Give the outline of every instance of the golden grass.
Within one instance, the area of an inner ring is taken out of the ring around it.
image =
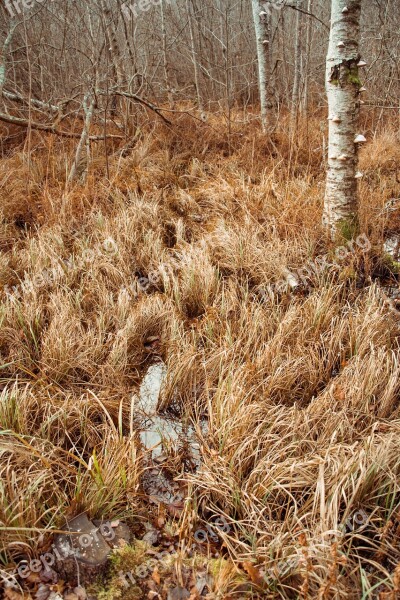
[[[122,517],[131,523],[148,518],[149,509],[140,486],[143,464],[136,423],[131,421],[133,395],[147,366],[162,357],[169,371],[160,404],[194,420],[201,439],[202,466],[197,473],[175,472],[191,486],[179,530],[182,542],[191,544],[193,529],[212,516],[223,515],[229,525],[221,551],[226,559],[215,574],[215,598],[370,598],[371,588],[384,580],[388,598],[398,598],[400,435],[398,314],[389,308],[376,275],[390,274],[380,250],[386,233],[396,231],[396,221],[382,210],[388,199],[400,196],[397,176],[399,138],[390,124],[376,132],[360,158],[366,177],[361,186],[361,225],[373,245],[368,255],[358,250],[339,264],[313,276],[297,292],[264,290],[319,255],[332,256],[332,248],[320,226],[325,179],[322,164],[322,118],[314,117],[293,145],[284,125],[268,140],[238,116],[229,144],[223,126],[212,115],[207,126],[179,118],[172,131],[157,125],[126,157],[110,156],[110,181],[106,180],[102,148],[96,148],[87,181],[65,191],[66,164],[71,158],[71,143],[39,139],[30,161],[18,148],[0,161],[0,181],[3,191],[0,278],[4,290],[0,310],[1,395],[0,402],[0,538],[4,566],[10,568],[25,552],[37,557],[41,532],[62,525],[64,517],[86,510],[91,517]],[[360,509],[368,515],[368,521],[341,537],[332,535]],[[137,279],[157,274],[145,290],[137,289]],[[199,419],[207,417],[208,432],[201,434]],[[157,351],[148,350],[148,338],[158,339]],[[237,592],[237,577],[251,584]],[[119,250],[110,252],[107,239]],[[278,560],[289,568],[276,569]],[[88,469],[94,455],[96,467]],[[261,579],[268,570],[268,584]]]

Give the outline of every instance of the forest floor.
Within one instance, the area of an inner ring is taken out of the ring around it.
[[[397,248],[385,251],[400,232],[400,142],[397,122],[364,120],[362,131],[369,140],[360,155],[360,232],[333,245],[320,226],[324,195],[326,119],[316,113],[291,139],[286,116],[272,136],[260,134],[257,123],[235,113],[230,136],[218,115],[204,123],[179,114],[170,128],[161,123],[142,126],[133,149],[123,153],[110,145],[106,162],[103,143],[93,144],[93,161],[80,164],[80,182],[66,190],[65,177],[76,142],[18,129],[2,130],[0,261],[2,299],[0,309],[1,392],[0,399],[0,541],[4,598],[100,598],[238,599],[257,598],[400,598],[400,382]],[[50,551],[54,532],[83,512],[91,519],[129,525],[131,540],[114,549],[108,566],[92,585],[63,580],[55,568],[42,569],[36,561]]]

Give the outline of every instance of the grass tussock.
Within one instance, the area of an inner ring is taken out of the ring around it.
[[[73,143],[40,138],[29,158],[18,146],[0,159],[0,182],[3,192],[0,234],[0,278],[2,289],[0,316],[1,395],[0,400],[0,531],[3,566],[6,571],[24,555],[38,556],[42,539],[69,517],[86,510],[92,518],[122,518],[139,526],[155,514],[140,486],[144,465],[135,416],[135,395],[146,367],[162,359],[168,368],[159,406],[192,421],[200,438],[202,462],[198,472],[174,472],[188,487],[186,504],[175,534],[187,549],[193,542],[193,531],[219,515],[226,519],[217,558],[200,565],[196,554],[190,568],[205,568],[212,576],[214,598],[371,598],[380,584],[385,598],[395,600],[400,592],[400,494],[399,318],[381,286],[398,281],[382,255],[383,239],[399,231],[398,213],[385,211],[386,203],[400,194],[396,169],[399,161],[398,134],[389,122],[379,129],[361,154],[361,228],[372,245],[366,253],[359,248],[334,264],[310,273],[297,289],[273,286],[319,256],[333,257],[335,250],[320,228],[325,178],[322,170],[323,120],[316,115],[293,142],[284,126],[268,139],[238,115],[230,137],[215,117],[205,125],[178,117],[172,131],[159,125],[138,141],[128,156],[109,151],[107,180],[104,148],[94,147],[86,178],[69,190],[65,185]],[[107,600],[115,584],[115,597],[122,593],[115,582],[100,593]],[[353,516],[362,511],[364,521],[355,523]],[[179,581],[177,565],[168,571]]]

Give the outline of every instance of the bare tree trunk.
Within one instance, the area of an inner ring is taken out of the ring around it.
[[[232,118],[232,99],[231,95],[232,87],[231,56],[229,33],[230,11],[230,7],[228,4],[225,10],[225,27],[224,27],[226,36],[224,45],[225,71],[226,104],[227,113],[228,129],[228,137],[229,153],[231,148]]]
[[[113,20],[113,12],[107,4],[105,0],[101,0],[101,6],[104,17],[105,36],[108,46],[108,51],[111,55],[111,58],[114,70],[115,79],[119,87],[123,85],[125,78],[122,68],[122,61],[117,39],[115,32],[115,24]]]
[[[191,0],[186,0],[187,13],[188,17],[189,33],[190,38],[191,52],[194,71],[195,85],[196,89],[197,101],[198,107],[201,113],[204,113],[204,109],[200,84],[200,77],[198,61],[196,52],[194,35],[192,17],[191,4]]]
[[[329,108],[329,122],[328,169],[323,222],[330,230],[334,238],[338,233],[347,236],[357,228],[357,177],[356,173],[358,161],[357,151],[360,144],[366,139],[358,135],[359,99],[359,92],[361,85],[359,78],[359,68],[366,64],[360,61],[359,47],[360,31],[361,0],[332,0],[331,27],[326,73],[326,85]]]
[[[15,28],[15,24],[12,19],[10,23],[10,28],[2,48],[0,48],[0,98],[2,97],[4,85],[6,77],[6,63],[8,51],[9,47],[11,43]]]
[[[73,182],[77,174],[80,162],[82,151],[86,144],[89,144],[89,132],[91,123],[93,118],[95,103],[95,96],[93,95],[89,104],[90,93],[86,94],[83,102],[83,106],[85,114],[85,118],[84,125],[80,139],[77,148],[74,161],[73,163],[67,179],[67,183],[69,184]],[[88,168],[88,163],[85,167]]]
[[[304,71],[304,81],[302,99],[301,107],[301,111],[304,115],[308,114],[309,85],[310,69],[311,47],[312,37],[311,39],[312,29],[312,19],[309,15],[307,18],[306,31],[306,41],[305,45],[306,49],[306,55]],[[309,14],[312,13],[312,0],[307,0],[307,11]]]
[[[112,65],[114,84],[121,88],[125,82],[125,77],[122,66],[122,59],[115,31],[116,23],[114,20],[113,12],[109,6],[107,6],[106,0],[100,0],[101,9],[103,14],[104,31],[106,42],[106,50],[107,56],[110,56]],[[114,94],[111,100],[111,114],[115,116],[118,106],[118,99]],[[116,19],[118,19],[118,13],[116,13]],[[124,111],[124,106],[122,106],[122,110]]]
[[[165,17],[164,0],[161,0],[160,4],[161,18],[161,33],[162,39],[163,61],[163,65],[165,85],[167,91],[168,101],[170,108],[174,108],[174,104],[173,95],[171,91],[171,81],[169,65],[168,57],[167,52],[167,37],[165,21]]]
[[[303,19],[301,10],[302,8],[303,0],[297,0],[296,6],[299,10],[296,11],[295,40],[295,49],[294,72],[294,78],[292,94],[292,108],[291,112],[292,118],[292,125],[296,124],[298,115],[299,107],[300,91],[301,69],[302,54],[301,49],[301,32]]]
[[[270,83],[271,79],[270,48],[271,41],[270,28],[270,15],[269,10],[263,10],[261,0],[252,0],[252,7],[254,24],[256,36],[258,67],[258,76],[262,126],[265,132],[269,123],[269,111],[271,107],[271,88]]]

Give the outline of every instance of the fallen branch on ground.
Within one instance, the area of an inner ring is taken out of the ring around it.
[[[55,126],[38,123],[17,117],[14,117],[0,112],[0,121],[21,127],[29,128],[54,134],[60,136],[70,138],[81,138],[82,133],[69,132],[60,130]],[[87,137],[91,141],[101,141],[105,139],[104,135],[95,135]],[[124,139],[124,136],[110,134],[106,136],[107,139]]]
[[[33,107],[45,110],[49,110],[53,112],[60,112],[60,107],[55,105],[50,104],[34,98],[32,98],[29,100],[25,98],[21,95],[17,93],[10,92],[6,90],[3,90],[3,97],[15,102],[28,105],[28,107],[30,103]]]

